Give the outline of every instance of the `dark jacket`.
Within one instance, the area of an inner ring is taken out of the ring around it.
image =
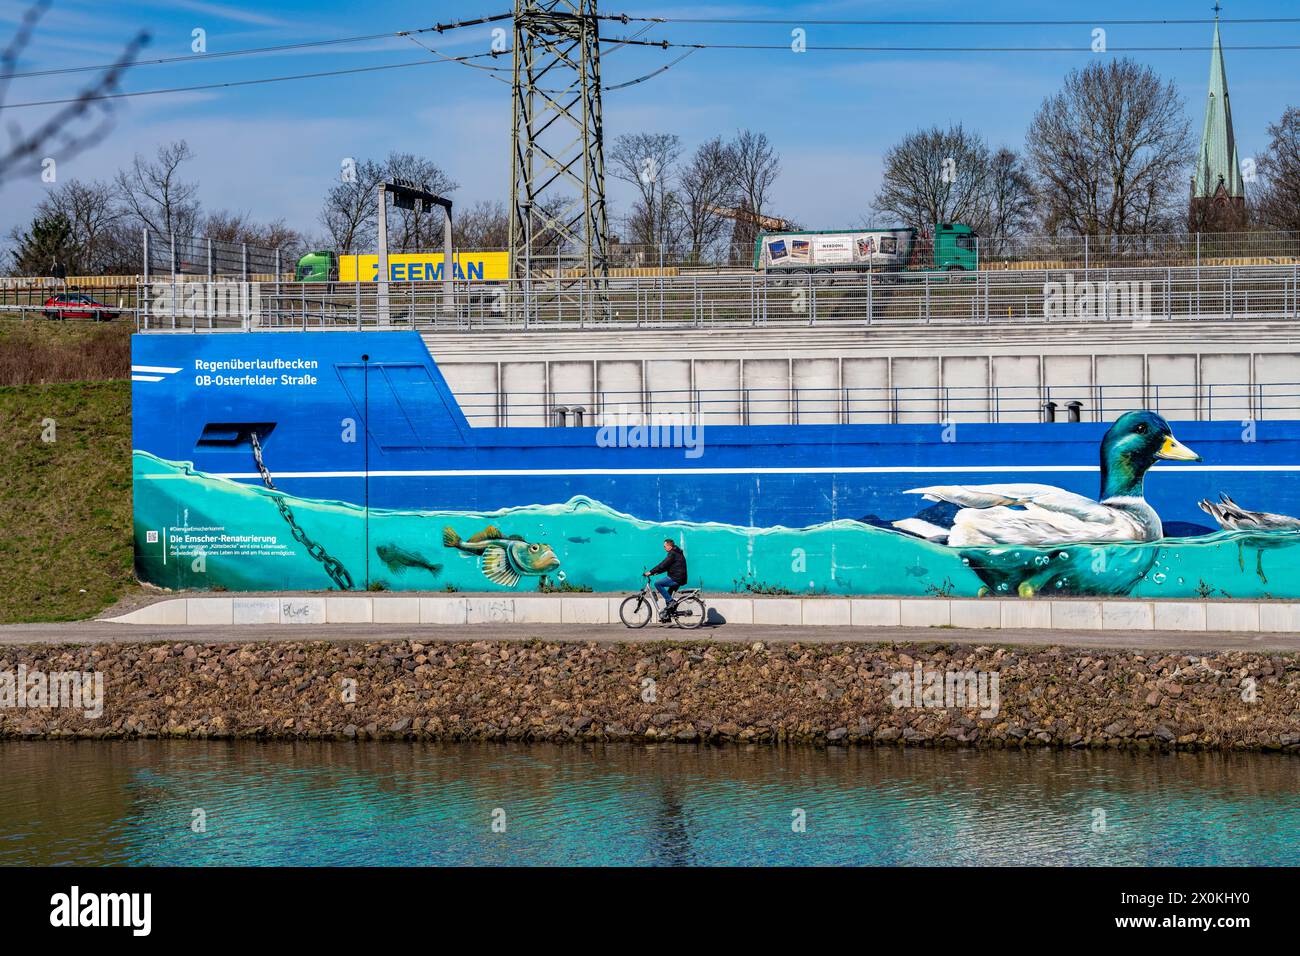
[[[664,560],[650,570],[649,574],[665,573],[679,585],[684,585],[688,579],[687,563],[684,553],[680,548],[674,546],[666,555]]]

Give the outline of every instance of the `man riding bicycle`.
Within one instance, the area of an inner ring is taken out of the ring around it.
[[[654,586],[664,601],[664,607],[660,612],[660,622],[667,622],[669,613],[668,609],[672,603],[674,593],[685,584],[688,578],[687,562],[684,553],[671,538],[665,538],[663,544],[664,548],[667,553],[663,561],[643,574],[647,577],[662,572],[667,575],[654,582]]]

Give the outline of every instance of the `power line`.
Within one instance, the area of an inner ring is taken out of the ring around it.
[[[618,90],[637,85],[667,71],[698,51],[694,49],[690,49],[663,66],[651,72],[631,80],[622,83],[611,85],[603,85],[602,90],[606,92]]]
[[[1216,20],[1206,18],[1162,19],[1014,20],[936,20],[683,17],[654,17],[601,14],[598,19],[624,23],[717,25],[877,26],[1084,26],[1101,24],[1114,25],[1188,25],[1211,24]],[[132,66],[162,65],[292,51],[406,37],[484,24],[512,18],[511,12],[491,16],[415,29],[291,43],[261,47],[173,56],[138,61]],[[1058,48],[994,47],[819,47],[824,50],[886,52],[1055,52]],[[31,78],[99,71],[111,68],[111,63],[0,74],[0,80]],[[1217,22],[1244,24],[1300,24],[1300,17],[1273,18],[1225,18]],[[1201,51],[1201,48],[1175,47],[1129,47],[1123,52],[1156,52]],[[702,49],[711,46],[734,49],[760,49],[765,47],[745,45],[716,45],[687,43],[671,45]],[[1223,49],[1264,50],[1294,49],[1290,46],[1228,46]],[[635,41],[602,38],[602,42],[631,43]],[[1074,52],[1067,48],[1059,48],[1063,52]]]
[[[806,52],[925,53],[1063,53],[1070,54],[1129,53],[1208,52],[1214,50],[1212,46],[1109,46],[1102,52],[1088,47],[966,46],[915,46],[809,45],[804,48]],[[624,38],[602,37],[601,42],[615,42],[667,49],[676,48],[699,50],[710,49],[716,50],[791,51],[790,43],[771,44],[709,43],[658,41],[640,41]],[[1289,51],[1300,50],[1300,44],[1220,45],[1225,51]]]
[[[474,63],[466,62],[467,58],[456,58],[443,53],[426,44],[409,33],[406,37],[418,46],[440,58],[439,62],[458,62],[464,66],[494,74],[500,72],[511,72],[510,68],[487,66]],[[501,51],[502,56],[505,52],[511,51]],[[493,78],[500,79],[502,78],[493,76]]]
[[[382,33],[360,36],[285,44],[265,47],[185,55],[137,61],[133,66],[164,65],[190,61],[215,59],[267,53],[281,52],[316,47],[346,44],[398,37],[397,33]],[[11,73],[5,75],[6,80],[99,71],[105,68],[101,65],[81,66]]]
[[[603,92],[618,90],[637,85],[665,72],[695,53],[697,50],[691,49],[672,60],[667,64],[631,80],[616,84],[604,84],[601,88]],[[609,49],[601,51],[602,60],[633,42],[654,28],[655,24],[649,23],[635,31],[631,38],[619,41],[603,41],[617,44]],[[491,77],[508,86],[513,86],[512,82],[495,74],[512,72],[512,68],[487,66],[462,61],[461,65],[488,72]],[[452,58],[423,42],[414,36],[408,35],[407,38],[423,49],[446,61]],[[535,91],[554,96],[559,96],[571,91],[534,87]]]
[[[422,59],[417,61],[299,74],[150,90],[132,91],[117,93],[10,104],[0,106],[0,110],[57,105],[90,100],[107,100],[248,86],[305,79],[313,79],[374,72],[417,66],[436,65],[440,63],[497,56],[493,51],[440,60]]]
[[[431,32],[443,33],[453,29],[484,24],[510,18],[513,14],[507,13],[477,19],[430,26],[416,29],[292,43],[227,51],[206,52],[136,61],[133,66],[161,65],[299,50],[303,49],[343,45],[385,39],[398,39]],[[99,71],[110,68],[113,64],[101,64],[0,74],[0,80],[50,76]]]
[[[702,17],[656,17],[600,14],[598,19],[627,23],[634,22],[649,22],[661,24],[731,25],[856,26],[915,26],[919,27],[942,26],[967,27],[1048,26],[1147,25],[1207,25],[1215,23],[1256,24],[1289,24],[1300,23],[1300,17],[1256,18],[1108,18],[1102,17],[1083,19],[964,19],[942,20],[886,19],[849,19]]]

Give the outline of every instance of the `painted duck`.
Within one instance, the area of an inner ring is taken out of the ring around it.
[[[1262,582],[1269,583],[1262,565],[1263,550],[1272,548],[1293,546],[1300,542],[1300,519],[1285,515],[1243,509],[1227,494],[1221,493],[1218,503],[1203,499],[1197,505],[1213,518],[1223,530],[1257,532],[1249,537],[1257,550],[1257,562],[1256,573]],[[1238,539],[1239,565],[1244,571],[1244,539]],[[1278,532],[1283,533],[1281,537],[1264,537]]]
[[[947,528],[916,517],[893,522],[895,528],[936,542],[963,549],[963,558],[990,588],[1003,593],[1013,587],[1024,597],[1051,584],[1060,593],[1125,593],[1155,560],[1155,549],[1130,547],[1163,537],[1162,521],[1143,496],[1145,474],[1158,460],[1197,461],[1201,457],[1175,439],[1167,422],[1160,415],[1144,410],[1125,413],[1109,428],[1100,445],[1101,492],[1099,501],[1050,485],[1030,484],[934,486],[912,489],[907,492],[959,507]],[[1061,547],[1088,543],[1088,548]],[[1114,545],[1099,552],[1097,545]]]

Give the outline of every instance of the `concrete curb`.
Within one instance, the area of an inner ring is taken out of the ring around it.
[[[1278,633],[1300,631],[1300,603],[1109,600],[1014,600],[913,598],[762,598],[706,597],[707,606],[725,623],[803,626],[916,627],[972,629],[1022,629]],[[406,597],[349,594],[334,596],[247,597],[213,596],[166,599],[107,621],[137,625],[421,624],[619,624],[618,608],[625,596],[470,596]]]

